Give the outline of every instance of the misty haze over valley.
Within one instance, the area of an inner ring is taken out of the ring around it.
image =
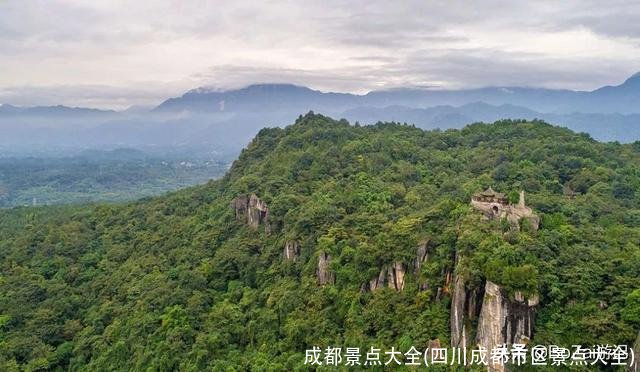
[[[362,95],[342,93],[327,93],[291,84],[258,84],[235,90],[220,91],[201,88],[189,91],[179,97],[170,98],[154,108],[134,107],[129,110],[118,111],[60,106],[19,107],[5,104],[0,107],[0,154],[7,156],[60,155],[74,154],[86,149],[111,149],[129,147],[152,153],[190,153],[205,154],[218,159],[231,160],[260,129],[266,126],[285,126],[301,114],[312,111],[365,124],[386,121],[409,123],[425,129],[438,129],[458,128],[474,122],[491,122],[501,119],[539,119],[580,132],[586,132],[599,141],[633,142],[640,139],[640,106],[633,103],[640,101],[640,74],[635,74],[618,86],[607,86],[591,91],[580,91],[517,87],[494,87],[463,90],[402,89],[375,91]]]

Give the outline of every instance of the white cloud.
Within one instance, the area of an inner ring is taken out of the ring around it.
[[[620,82],[640,68],[640,33],[636,25],[640,12],[639,5],[623,2],[517,2],[493,0],[479,2],[411,1],[404,2],[356,1],[265,2],[184,0],[180,1],[80,1],[68,0],[12,1],[0,2],[0,99],[8,103],[39,104],[52,103],[50,97],[60,98],[62,104],[119,107],[129,104],[150,104],[199,85],[218,87],[238,86],[254,82],[291,82],[325,90],[358,92],[402,85],[424,85],[454,88],[494,85],[518,85],[589,89]]]

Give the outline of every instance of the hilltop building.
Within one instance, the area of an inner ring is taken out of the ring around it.
[[[520,191],[519,202],[516,204],[510,204],[507,198],[504,194],[494,191],[490,186],[487,190],[473,194],[471,201],[471,205],[477,210],[482,212],[487,219],[505,218],[510,222],[518,226],[521,219],[527,219],[536,231],[539,226],[539,217],[533,213],[533,210],[525,205],[525,195],[524,191]]]

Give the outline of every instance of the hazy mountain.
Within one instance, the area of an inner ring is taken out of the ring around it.
[[[379,121],[391,121],[411,123],[424,128],[448,128],[461,127],[472,122],[485,121],[495,121],[501,118],[524,118],[531,119],[541,117],[538,112],[520,106],[508,105],[493,106],[482,102],[476,102],[457,107],[446,105],[437,106],[429,108],[415,108],[397,105],[385,107],[359,107],[343,112],[343,116],[350,120],[368,124],[375,123]]]
[[[69,107],[60,105],[54,106],[44,106],[22,107],[5,104],[0,105],[0,118],[16,116],[42,117],[45,118],[60,117],[93,118],[116,118],[121,115],[117,112],[112,110],[102,110],[89,108]]]
[[[214,91],[203,88],[194,89],[177,98],[170,98],[157,107],[154,111],[159,112],[192,111],[210,112],[221,111],[249,111],[260,110],[279,111],[283,110],[287,111],[294,110],[299,112],[299,107],[305,107],[309,110],[330,110],[339,111],[358,104],[359,96],[350,94],[338,93],[325,93],[304,87],[288,84],[256,84],[241,89],[225,91]]]
[[[360,106],[383,107],[398,105],[423,108],[441,105],[459,106],[481,101],[493,105],[517,105],[541,112],[566,113],[578,112],[609,113],[640,113],[640,74],[635,74],[620,85],[603,87],[590,92],[536,88],[510,87],[493,87],[459,90],[417,89],[398,89],[382,91],[374,91],[364,95],[333,93],[325,93],[307,88],[285,84],[269,84],[253,85],[241,89],[225,91],[213,91],[201,88],[190,91],[179,97],[169,99],[157,107],[154,111],[166,112],[187,111],[196,112],[262,110],[271,110],[303,112],[313,110],[334,113]]]
[[[575,107],[575,111],[590,112],[617,113],[636,113],[640,112],[640,73],[636,73],[625,81],[623,84],[616,86],[606,86],[598,89],[590,93],[585,101],[579,106]]]
[[[617,114],[583,113],[559,114],[538,112],[524,107],[506,104],[498,106],[494,106],[481,102],[477,102],[457,107],[447,105],[428,108],[413,108],[404,106],[372,107],[360,107],[343,112],[342,117],[365,124],[371,124],[381,121],[392,121],[410,123],[425,129],[442,128],[460,128],[467,124],[475,122],[491,122],[508,118],[529,119],[539,119],[580,132],[586,132],[596,139],[603,141],[609,141],[632,142],[640,139],[640,114]]]
[[[189,91],[179,97],[171,98],[154,108],[135,107],[120,112],[60,106],[20,107],[5,105],[0,106],[0,154],[22,152],[50,151],[55,148],[68,149],[134,147],[157,148],[198,148],[234,156],[263,126],[281,126],[296,119],[302,113],[313,111],[366,123],[371,123],[383,120],[413,123],[424,128],[458,128],[472,122],[482,121],[489,122],[505,118],[524,119],[538,118],[579,131],[586,131],[599,140],[630,142],[640,138],[640,75],[636,74],[617,86],[607,86],[590,92],[514,87],[496,87],[462,90],[401,89],[371,92],[363,95],[324,92],[290,84],[258,84],[239,89],[222,91],[200,88]]]

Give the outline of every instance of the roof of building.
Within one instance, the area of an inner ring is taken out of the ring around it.
[[[501,193],[495,192],[490,186],[489,188],[482,192],[476,193],[475,196],[487,198],[494,198],[498,199],[505,198],[505,195]]]

